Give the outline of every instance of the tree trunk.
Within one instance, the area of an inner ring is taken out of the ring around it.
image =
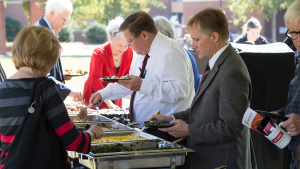
[[[0,31],[1,29],[0,34],[0,54],[6,54],[7,50],[6,49],[6,30],[5,15],[5,11],[4,2],[0,2]]]
[[[272,43],[273,43],[277,41],[276,38],[276,15],[278,15],[274,12],[273,11],[271,18],[272,16],[271,21],[271,35]]]

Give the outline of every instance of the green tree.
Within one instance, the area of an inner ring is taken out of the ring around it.
[[[72,15],[72,19],[74,19],[77,23],[81,23],[84,26],[86,26],[88,21],[91,19],[98,23],[108,24],[109,20],[113,19],[117,16],[121,16],[126,17],[132,13],[137,11],[142,10],[146,12],[149,12],[150,10],[149,6],[153,6],[160,9],[166,9],[165,5],[157,0],[83,0],[85,1],[79,0],[71,0],[73,4],[74,9]]]
[[[5,18],[6,26],[6,31],[7,41],[12,42],[23,27],[22,26],[20,22],[16,20],[9,18],[11,17],[7,17]]]
[[[106,42],[107,41],[106,26],[106,25],[95,23],[91,25],[90,25],[84,30],[83,35],[83,36],[87,38],[89,42],[96,44],[101,44]]]
[[[295,0],[243,0],[227,0],[225,1],[229,4],[224,7],[228,7],[231,12],[233,13],[232,18],[232,20],[233,24],[237,25],[242,22],[245,22],[247,18],[246,17],[246,13],[249,12],[255,12],[260,13],[264,10],[265,12],[263,18],[264,19],[268,21],[271,19],[271,27],[272,25],[271,32],[272,37],[271,35],[272,42],[276,42],[276,16],[279,10],[287,9],[287,7]]]
[[[72,42],[74,41],[74,37],[72,29],[68,26],[64,26],[60,32],[58,34],[58,38],[60,42]]]

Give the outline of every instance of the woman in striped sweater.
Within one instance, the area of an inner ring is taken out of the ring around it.
[[[6,75],[1,65],[1,62],[0,64],[0,85],[4,80],[5,78],[6,80]]]
[[[49,71],[55,64],[61,52],[61,47],[59,41],[49,29],[43,27],[32,26],[23,28],[16,38],[12,48],[12,59],[18,71],[0,84],[0,165],[0,169],[4,168],[6,157],[9,153],[10,146],[14,139],[17,130],[19,126],[28,112],[27,107],[31,91],[35,80],[39,77],[45,77]],[[43,111],[45,114],[49,123],[49,127],[53,130],[56,135],[56,140],[68,150],[86,153],[90,152],[91,140],[102,137],[104,134],[100,126],[93,126],[86,132],[79,131],[75,128],[74,123],[70,120],[69,116],[53,80],[47,79],[42,82],[40,86],[42,92],[40,96],[40,101],[43,105]]]

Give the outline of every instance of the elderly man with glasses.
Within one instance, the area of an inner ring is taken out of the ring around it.
[[[122,24],[119,30],[132,48],[138,55],[131,68],[128,77],[132,80],[119,80],[118,83],[113,83],[108,85],[103,89],[95,93],[91,96],[90,103],[96,103],[100,100],[111,99],[118,99],[131,94],[130,113],[129,115],[132,122],[145,121],[158,110],[160,110],[161,114],[170,115],[176,112],[186,110],[191,104],[195,94],[194,87],[194,81],[192,65],[188,55],[180,44],[158,32],[154,22],[150,15],[141,11],[127,17]],[[150,129],[145,132],[153,134],[164,139],[170,140],[174,139],[169,135],[156,129],[152,130]]]
[[[298,153],[299,155],[299,148],[298,150],[300,139],[300,105],[299,101],[300,95],[300,69],[297,69],[295,75],[290,84],[288,95],[287,106],[277,111],[276,112],[289,118],[288,120],[282,123],[282,127],[288,131],[292,137],[292,139],[289,144],[288,147],[291,152],[293,157],[290,164],[290,169],[297,169],[299,166]],[[299,37],[300,31],[300,0],[296,0],[287,10],[284,16],[285,23],[288,29],[286,36],[291,40],[292,40],[294,45],[297,50],[295,52],[295,57],[299,57],[300,45],[300,35]]]
[[[287,37],[287,39],[283,42],[286,43],[295,53],[295,72],[296,72],[299,66],[300,56],[299,48],[300,40],[298,38],[298,34],[300,34],[300,31],[293,31],[299,29],[300,25],[300,21],[296,21],[300,19],[296,18],[298,19],[292,19],[295,21],[291,21],[294,23],[290,23],[290,27],[285,34]],[[289,17],[289,15],[285,15],[285,19],[287,17]],[[288,25],[288,23],[285,24]],[[297,17],[299,17],[298,15]]]

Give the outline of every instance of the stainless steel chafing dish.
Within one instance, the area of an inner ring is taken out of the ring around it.
[[[112,120],[108,118],[98,114],[86,114],[88,115],[84,118],[86,119],[80,120],[78,116],[74,114],[69,114],[70,119],[75,123],[92,123],[107,122],[112,122]]]
[[[79,159],[80,163],[92,169],[118,169],[137,168],[160,167],[170,167],[173,169],[175,169],[175,166],[183,165],[185,161],[185,157],[186,153],[195,151],[187,148],[177,149],[150,150],[148,149],[150,148],[170,146],[169,144],[164,141],[160,142],[157,140],[139,140],[141,141],[129,142],[117,142],[126,146],[134,144],[135,150],[127,152],[115,152],[94,154],[92,153],[86,154],[76,153],[76,155]],[[104,143],[101,145],[113,145],[117,143]],[[100,146],[98,145],[92,145],[95,146]],[[145,144],[140,144],[143,142]]]
[[[134,140],[118,142],[104,142],[92,143],[92,147],[93,146],[113,145],[118,143],[122,144],[126,146],[134,145],[134,151],[123,152],[119,152],[99,153],[94,154],[90,152],[89,154],[85,154],[73,152],[69,152],[68,154],[74,157],[79,158],[79,162],[83,165],[92,169],[118,169],[137,168],[160,167],[170,167],[173,169],[175,169],[175,166],[183,165],[185,161],[185,157],[186,153],[190,152],[194,152],[194,150],[187,148],[177,149],[149,150],[149,148],[170,146],[170,142],[166,142],[155,136],[142,132],[139,136],[144,138],[148,138],[148,140]],[[105,136],[115,136],[135,134],[139,132],[139,129],[136,128],[134,132],[105,132]]]
[[[108,118],[98,114],[88,114],[86,118],[83,120],[81,122],[77,116],[78,115],[69,115],[70,118],[73,122],[77,128],[83,128],[87,125],[85,124],[97,124],[106,126],[109,129],[102,129],[105,131],[133,131],[135,130],[127,126],[112,120]],[[92,121],[94,120],[99,120],[97,121]]]

